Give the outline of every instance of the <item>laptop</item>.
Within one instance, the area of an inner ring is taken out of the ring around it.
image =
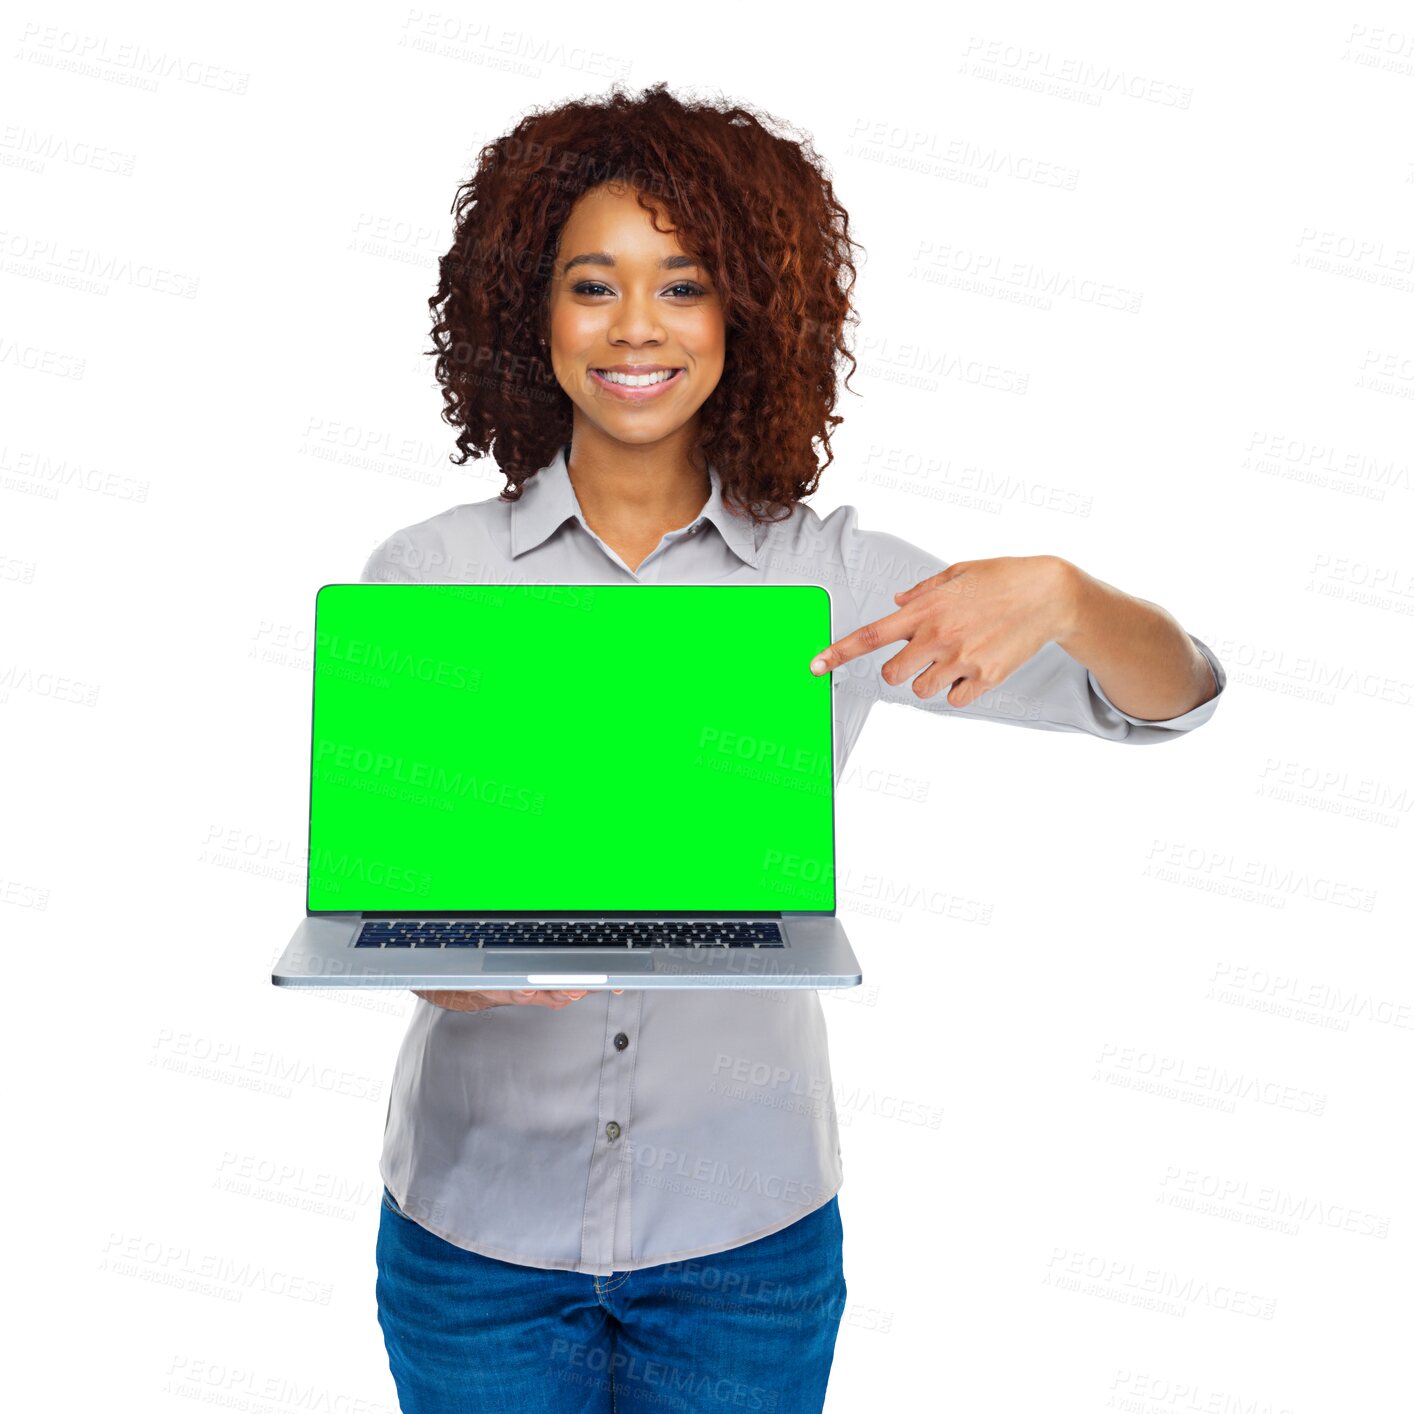
[[[316,595],[306,910],[271,975],[278,986],[433,989],[844,988],[860,984],[861,970],[836,912],[832,678],[810,674],[809,660],[833,639],[830,591],[819,584],[325,584]]]

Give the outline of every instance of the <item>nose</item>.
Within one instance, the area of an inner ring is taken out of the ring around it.
[[[653,308],[652,297],[646,294],[629,293],[623,300],[610,330],[610,341],[634,344],[662,342],[663,334],[662,327]]]

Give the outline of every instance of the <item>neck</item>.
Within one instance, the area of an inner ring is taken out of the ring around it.
[[[617,532],[653,533],[676,528],[694,519],[710,497],[711,484],[705,463],[692,457],[687,428],[660,442],[641,445],[622,443],[577,422],[573,432],[568,465],[571,482],[585,518],[598,532],[601,525]]]

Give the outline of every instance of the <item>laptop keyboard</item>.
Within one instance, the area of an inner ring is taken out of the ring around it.
[[[377,919],[364,921],[355,941],[355,947],[409,948],[576,947],[610,948],[701,947],[753,948],[785,946],[778,924],[768,921],[575,920]]]

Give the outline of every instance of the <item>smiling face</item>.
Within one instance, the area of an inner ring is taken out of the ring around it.
[[[726,333],[722,308],[709,272],[678,244],[674,233],[658,231],[629,188],[608,185],[590,189],[577,201],[563,229],[549,294],[550,359],[556,379],[575,405],[575,424],[585,419],[607,438],[640,446],[661,441],[690,423],[720,380],[724,366]],[[668,227],[670,219],[662,213],[658,224]]]

